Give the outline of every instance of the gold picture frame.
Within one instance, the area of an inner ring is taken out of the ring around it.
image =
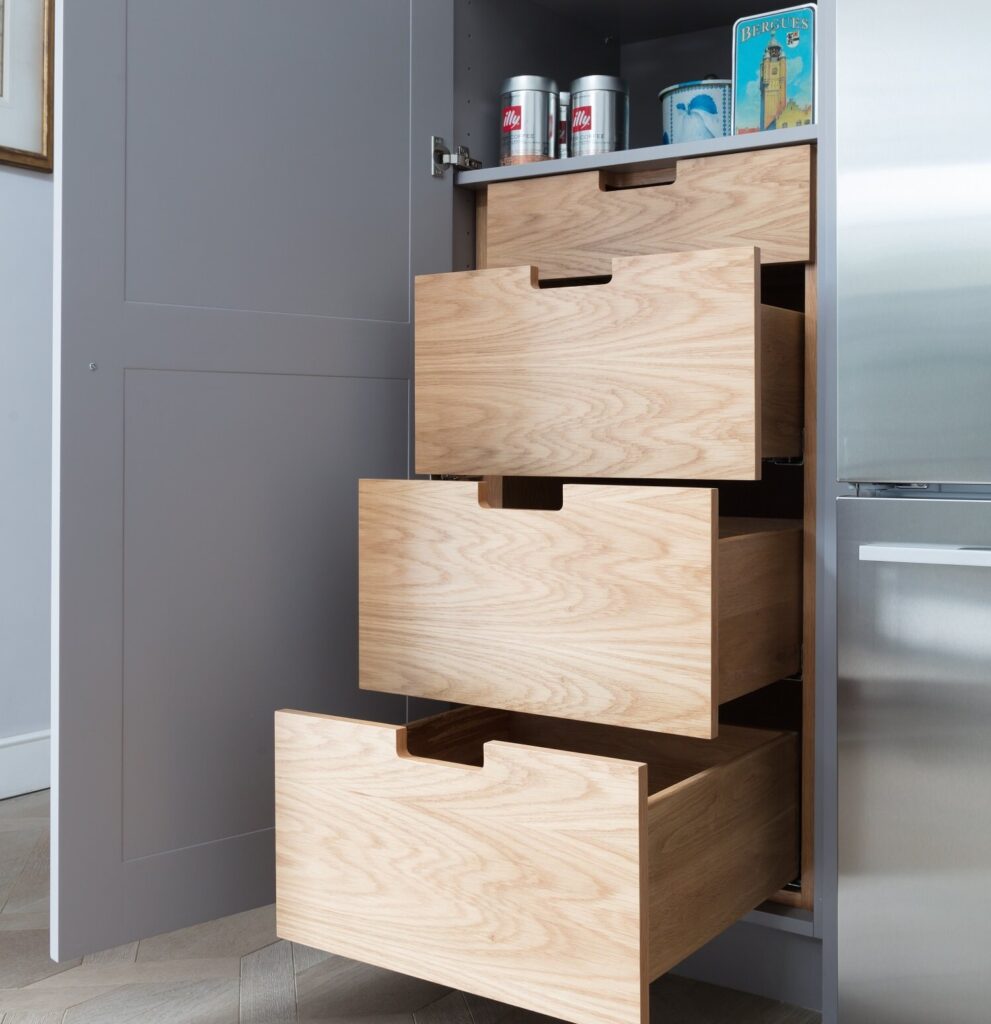
[[[41,8],[41,46],[40,65],[37,69],[41,76],[40,94],[32,89],[31,98],[35,110],[23,112],[23,116],[40,119],[40,131],[37,136],[41,145],[37,148],[24,148],[4,143],[12,141],[4,138],[6,125],[0,118],[0,163],[49,172],[53,169],[54,42],[54,0],[0,0],[0,100],[3,93],[5,59],[10,60],[9,50],[12,45],[20,45],[24,40],[9,38],[9,28],[14,8],[26,4],[38,4]]]

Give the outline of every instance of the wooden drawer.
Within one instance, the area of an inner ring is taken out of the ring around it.
[[[609,274],[612,257],[746,245],[759,247],[764,263],[806,262],[813,259],[813,147],[797,146],[676,161],[671,167],[620,175],[602,170],[491,184],[478,201],[478,266],[491,268],[535,264],[547,280]]]
[[[285,711],[276,714],[276,817],[277,929],[279,937],[582,1024],[646,1024],[647,985],[795,877],[798,869],[797,743],[793,734],[727,727],[717,741],[707,742],[593,725],[466,708],[404,727]]]
[[[476,483],[466,481],[364,480],[359,485],[359,675],[361,688],[700,737],[715,736],[718,704],[798,671],[801,645],[801,523],[788,520],[718,519],[716,489],[565,484],[562,507],[556,511],[482,507]]]
[[[612,260],[609,284],[540,289],[533,266],[426,276],[416,279],[415,354],[416,470],[426,474],[698,479],[759,479],[762,457],[795,457],[802,452],[804,318],[801,313],[759,304],[759,255],[753,246]]]

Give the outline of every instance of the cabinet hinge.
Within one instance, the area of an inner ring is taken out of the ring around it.
[[[482,167],[481,161],[471,157],[468,147],[459,145],[455,149],[453,153],[449,150],[443,138],[438,136],[431,136],[431,175],[435,177],[442,177],[449,167],[453,167],[457,170],[474,170]]]

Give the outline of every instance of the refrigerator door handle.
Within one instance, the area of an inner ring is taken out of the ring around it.
[[[859,558],[861,562],[880,562],[889,563],[958,566],[991,567],[991,547],[943,544],[883,543],[867,543],[859,545]]]

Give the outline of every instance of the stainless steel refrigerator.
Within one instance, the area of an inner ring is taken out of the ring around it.
[[[839,840],[838,971],[840,1024],[987,1024],[991,1019],[991,112],[987,55],[991,15],[984,3],[952,1],[939,5],[911,0],[842,0],[836,5],[837,367],[838,476],[856,487],[837,502]]]

